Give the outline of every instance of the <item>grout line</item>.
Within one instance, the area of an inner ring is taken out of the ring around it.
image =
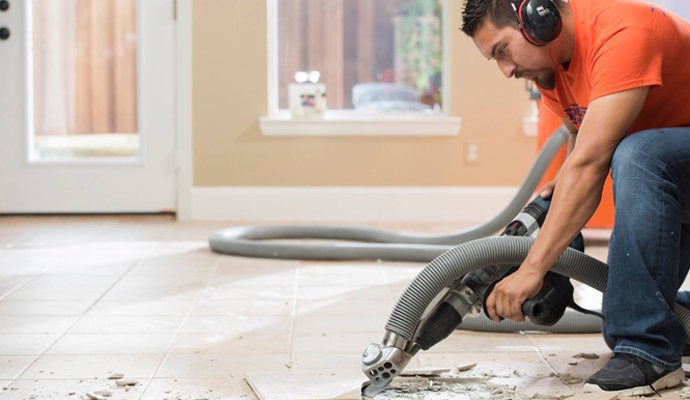
[[[0,297],[0,301],[4,300],[11,295],[22,288],[23,288],[37,279],[47,274],[56,266],[61,262],[68,260],[72,256],[76,255],[79,251],[84,249],[89,244],[94,243],[93,239],[103,232],[105,232],[109,226],[102,226],[104,227],[94,229],[92,234],[89,235],[89,238],[79,244],[66,246],[73,247],[73,249],[60,257],[48,267],[25,282],[9,291]],[[134,262],[132,264],[123,274],[120,278],[130,271],[133,266],[147,254],[151,252],[159,242],[153,242],[152,246]],[[25,235],[5,246],[6,250],[12,249],[14,245],[21,243],[22,239],[30,237],[30,235]],[[89,311],[91,308],[100,298],[99,297],[85,313]]]
[[[86,243],[82,243],[81,245],[74,246],[75,248],[73,250],[62,256],[52,263],[46,269],[35,275],[24,283],[14,288],[1,296],[0,297],[0,301],[4,300],[11,295],[22,288],[33,282],[37,279],[45,275],[52,269],[62,261],[75,254],[86,246]],[[16,276],[21,276],[20,274]]]
[[[126,276],[128,272],[132,270],[144,256],[149,254],[157,245],[152,245],[150,249],[136,261],[116,280],[96,299],[93,302],[79,317],[75,322],[71,325],[47,348],[42,352],[24,369],[16,377],[21,377],[25,373],[42,357],[77,324],[81,321],[84,317],[106,294]],[[12,383],[6,387],[9,387],[18,379],[12,379]],[[53,264],[46,272],[51,268],[55,266]],[[85,244],[80,247],[84,248]],[[44,273],[40,275],[46,274]]]
[[[152,374],[150,378],[142,390],[141,395],[138,399],[142,399],[160,369],[168,356],[181,331],[190,317],[196,305],[215,276],[219,268],[219,265],[222,258],[218,258],[214,263],[213,267],[207,278],[206,282],[193,301],[189,309],[183,318],[179,326],[173,336],[173,338],[168,347],[160,362]]]
[[[294,286],[295,290],[294,291],[292,309],[291,315],[292,319],[290,337],[290,348],[287,367],[288,366],[290,371],[292,367],[293,355],[293,350],[295,338],[296,324],[296,319],[297,315],[296,313],[298,302],[299,287],[300,275],[302,264],[301,260],[297,264],[296,274],[296,278]]]
[[[558,376],[558,372],[557,371],[551,364],[548,360],[537,347],[533,344],[532,345],[533,348],[542,360],[556,376]],[[527,339],[531,341],[528,336],[528,338]]]
[[[380,262],[379,265],[380,271],[383,275],[385,285],[390,295],[394,302],[397,301],[395,294],[393,292],[392,284],[388,276],[384,267],[385,266],[385,262]]]

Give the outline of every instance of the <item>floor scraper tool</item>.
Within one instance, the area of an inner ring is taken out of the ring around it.
[[[426,351],[446,338],[459,327],[464,318],[478,316],[482,310],[486,315],[485,303],[495,284],[515,271],[519,265],[491,265],[473,270],[451,284],[445,295],[419,322],[410,341],[388,330],[381,343],[372,343],[362,354],[362,370],[369,379],[363,388],[363,396],[372,397],[383,390],[394,378],[400,374],[415,354],[421,350]],[[586,314],[596,315],[603,318],[601,314],[583,309],[575,303],[573,298],[574,288],[568,277],[549,271],[545,276],[543,285],[538,294],[526,301],[522,306],[523,314],[534,324],[548,326],[555,324],[564,314],[567,307]],[[510,223],[500,236],[523,236],[536,237],[545,219],[551,202],[538,196]],[[584,253],[584,238],[579,234],[569,247]]]

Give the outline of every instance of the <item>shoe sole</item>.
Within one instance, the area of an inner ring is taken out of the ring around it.
[[[641,396],[654,394],[658,390],[675,387],[681,383],[685,377],[685,373],[683,369],[679,369],[662,377],[651,385],[646,385],[618,391],[608,391],[601,389],[598,385],[586,383],[583,387],[583,393],[612,393],[630,396]]]

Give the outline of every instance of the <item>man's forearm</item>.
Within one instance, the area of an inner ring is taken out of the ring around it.
[[[567,145],[567,156],[569,156],[572,152],[575,146],[577,138],[577,133],[569,133],[569,135]]]
[[[567,141],[567,146],[566,161],[574,149],[577,137],[577,133],[569,133],[568,142]],[[560,177],[563,166],[557,171],[555,178],[557,181]]]
[[[595,211],[600,201],[605,179],[608,174],[608,164],[603,165],[599,162],[584,162],[577,159],[569,159],[562,169],[558,184],[558,189],[554,193],[551,206],[543,227],[533,247],[523,265],[530,269],[536,269],[541,272],[546,273],[581,230]]]

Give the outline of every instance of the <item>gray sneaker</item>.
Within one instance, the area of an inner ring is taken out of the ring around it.
[[[685,377],[684,371],[680,368],[676,370],[663,370],[636,356],[623,353],[615,353],[604,367],[588,379],[583,388],[584,393],[600,392],[621,394],[631,396],[636,396],[654,394],[657,390],[674,387],[680,384]]]

